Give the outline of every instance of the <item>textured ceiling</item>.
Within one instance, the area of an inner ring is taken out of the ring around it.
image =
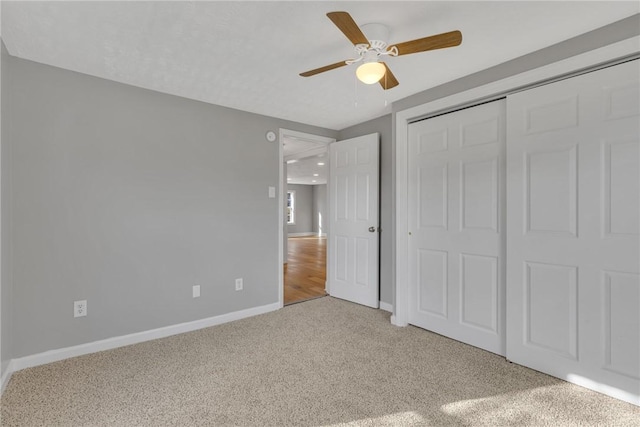
[[[325,153],[296,160],[292,163],[287,163],[287,175],[288,183],[293,184],[304,184],[311,185],[326,184],[328,175],[328,157],[326,151]]]
[[[338,130],[388,113],[392,102],[438,85],[506,61],[638,13],[640,2],[577,2],[469,2],[447,1],[382,2],[378,1],[337,2],[18,2],[2,1],[2,36],[11,55],[124,83],[233,108]],[[355,67],[346,67],[308,78],[298,77],[300,72],[353,57],[353,47],[324,14],[338,10],[348,11],[359,25],[376,21],[391,27],[390,43],[399,42],[457,29],[463,32],[463,44],[459,47],[388,59],[389,65],[400,82],[398,87],[385,92],[377,85],[367,86],[355,81]]]
[[[283,157],[287,164],[287,182],[291,184],[306,184],[311,185],[326,184],[328,176],[328,166],[327,143],[307,139],[299,137],[293,137],[285,134],[283,142]]]

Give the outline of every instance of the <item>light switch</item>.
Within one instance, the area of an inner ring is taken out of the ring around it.
[[[275,198],[276,196],[276,188],[272,186],[269,186],[268,190],[269,198]]]

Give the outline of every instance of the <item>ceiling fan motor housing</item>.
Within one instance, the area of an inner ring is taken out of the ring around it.
[[[362,32],[366,36],[370,43],[371,48],[378,49],[384,49],[387,45],[389,38],[389,31],[388,27],[382,24],[376,23],[371,23],[360,26]]]
[[[370,24],[366,24],[360,27],[363,33],[369,41],[369,45],[363,44],[359,44],[355,45],[355,50],[358,58],[351,62],[358,62],[362,60],[369,62],[382,55],[386,55],[397,56],[397,50],[395,46],[388,50],[387,50],[389,34],[389,29],[384,24],[372,23]]]

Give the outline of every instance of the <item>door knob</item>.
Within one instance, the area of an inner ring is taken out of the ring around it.
[[[368,231],[373,233],[374,232],[376,231],[376,227],[372,226],[370,227],[369,227]]]

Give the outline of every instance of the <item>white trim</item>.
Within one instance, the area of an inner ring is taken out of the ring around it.
[[[385,311],[392,313],[393,311],[393,305],[382,301],[379,301],[379,309]]]
[[[2,263],[0,262],[0,374],[2,374],[0,380],[0,397],[2,393],[7,382],[8,382],[11,375],[10,366],[10,360],[7,364],[5,372],[2,372],[2,343],[3,339],[2,332],[2,294],[3,282],[1,278],[3,277],[2,270]],[[3,224],[7,219],[3,220],[1,213],[4,209],[3,208],[4,203],[2,202],[2,198],[0,198],[0,224]],[[2,255],[2,245],[0,245],[0,260],[4,258]],[[0,6],[0,29],[1,27],[1,4]],[[2,241],[3,237],[2,233],[0,231],[0,241]],[[0,179],[0,189],[2,187],[1,178]],[[0,42],[1,40],[1,28],[0,30]],[[2,61],[0,56],[0,66]],[[0,130],[1,128],[1,119],[0,121]],[[0,167],[0,178],[1,176],[1,169]],[[1,136],[0,138],[0,146],[1,144]],[[2,163],[0,158],[0,164]],[[1,89],[0,94],[1,96]]]
[[[288,233],[288,237],[302,237],[307,236],[311,237],[313,236],[320,237],[325,234],[319,235],[318,233],[314,232],[300,232],[296,233]]]
[[[284,131],[283,137],[289,137],[293,139],[311,142],[317,144],[317,148],[313,148],[300,152],[288,155],[289,156],[283,156],[283,161],[297,160],[318,155],[326,152],[330,143],[335,142],[335,138],[332,138],[318,135],[310,134],[292,130],[280,129]]]
[[[284,221],[284,201],[285,203],[284,194],[285,190],[284,179],[285,181],[284,172],[283,143],[283,129],[279,128],[278,151],[279,170],[278,177],[278,195],[277,199],[278,203],[278,213],[277,217],[278,225],[278,263],[277,267],[278,275],[278,302],[279,308],[283,308],[284,304],[284,271],[283,267],[286,263],[284,259],[284,234],[285,230]]]
[[[3,373],[1,378],[0,379],[0,396],[1,396],[10,380],[13,372],[14,372],[14,365],[12,359],[7,365],[5,372]]]
[[[214,326],[281,309],[279,302],[247,309],[203,319],[121,336],[65,348],[48,351],[11,360],[12,367],[11,371],[15,372],[27,368],[46,364],[70,358],[130,345]]]
[[[284,131],[284,134],[289,137],[301,140],[305,140],[311,142],[318,143],[322,143],[326,145],[331,144],[329,143],[335,142],[336,138],[329,137],[313,134],[287,129],[281,128],[281,131]]]
[[[507,78],[400,111],[395,113],[396,171],[396,252],[395,260],[396,268],[396,303],[392,323],[397,326],[407,326],[409,317],[408,272],[408,204],[407,190],[408,186],[407,168],[408,126],[412,121],[444,111],[482,101],[494,96],[538,83],[556,77],[638,53],[640,37],[636,36],[626,40],[515,75]]]
[[[409,325],[407,323],[401,324],[397,322],[396,316],[392,314],[390,318],[390,323],[395,326],[401,327],[405,327]]]
[[[325,273],[325,292],[327,295],[331,295],[331,290],[328,278],[330,278],[331,271],[330,268],[330,258],[332,254],[331,249],[331,241],[327,232],[323,234],[326,236]],[[328,230],[328,220],[331,208],[331,183],[329,174],[327,171],[327,177],[325,199],[325,217],[323,223],[324,224],[323,229]],[[327,160],[325,164],[326,169],[330,169],[331,161],[329,151],[330,145],[327,148]]]

